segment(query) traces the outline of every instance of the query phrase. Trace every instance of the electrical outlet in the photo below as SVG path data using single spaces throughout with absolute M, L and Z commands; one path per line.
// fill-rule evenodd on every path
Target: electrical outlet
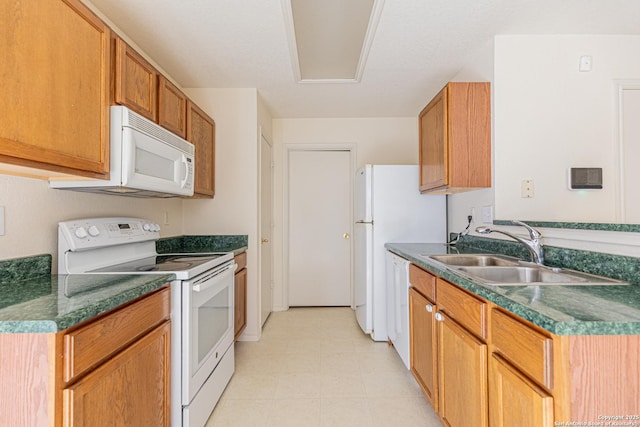
M 164 213 L 164 225 L 168 225 L 170 224 L 169 221 L 169 214 L 166 210 Z
M 5 234 L 5 208 L 4 206 L 0 206 L 0 236 L 4 236 Z

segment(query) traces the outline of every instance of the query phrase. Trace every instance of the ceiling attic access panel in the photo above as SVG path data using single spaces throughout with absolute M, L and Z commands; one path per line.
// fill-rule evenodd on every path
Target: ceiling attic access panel
M 382 8 L 383 0 L 327 0 L 320 2 L 312 0 L 282 0 L 289 41 L 295 80 L 301 83 L 355 83 L 360 81 Z

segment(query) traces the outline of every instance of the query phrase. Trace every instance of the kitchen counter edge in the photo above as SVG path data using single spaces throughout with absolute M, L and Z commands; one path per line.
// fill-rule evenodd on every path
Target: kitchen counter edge
M 32 286 L 49 288 L 49 293 L 34 296 L 33 298 L 0 308 L 0 334 L 15 333 L 56 333 L 72 327 L 103 314 L 153 292 L 163 287 L 175 279 L 175 275 L 171 274 L 161 275 L 91 275 L 75 274 L 73 275 L 55 275 L 43 276 L 15 286 L 23 288 Z M 59 295 L 59 287 L 71 279 L 86 285 L 88 290 L 69 297 Z M 111 280 L 108 286 L 99 286 L 107 280 Z
M 638 302 L 631 307 L 626 305 L 626 309 L 635 310 L 634 315 L 635 319 L 624 320 L 616 319 L 596 319 L 582 320 L 567 313 L 561 313 L 555 318 L 542 312 L 546 307 L 541 303 L 537 301 L 537 307 L 522 301 L 517 301 L 504 295 L 508 292 L 517 292 L 534 286 L 525 286 L 515 287 L 485 286 L 456 273 L 455 269 L 449 268 L 443 264 L 428 259 L 426 255 L 433 255 L 455 253 L 455 249 L 443 244 L 387 243 L 384 248 L 408 260 L 412 263 L 480 297 L 492 302 L 498 306 L 556 335 L 640 335 L 640 291 L 637 286 L 623 286 L 607 287 L 609 291 L 627 292 L 625 302 Z M 572 303 L 572 309 L 587 313 L 595 308 L 591 299 L 598 298 L 601 303 L 613 305 L 620 304 L 621 297 L 613 298 L 609 302 L 603 294 L 603 286 L 593 287 L 569 286 L 554 286 L 555 290 L 548 286 L 550 292 L 557 292 L 562 291 L 569 294 L 573 293 L 575 297 L 566 303 Z M 608 307 L 613 316 L 618 314 L 613 307 Z M 477 251 L 464 251 L 468 253 L 488 253 Z M 590 293 L 601 292 L 596 296 L 590 296 Z

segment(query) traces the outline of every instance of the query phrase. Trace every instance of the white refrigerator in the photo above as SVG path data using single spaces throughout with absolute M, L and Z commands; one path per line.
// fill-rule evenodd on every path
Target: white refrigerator
M 355 204 L 354 247 L 355 271 L 354 271 L 356 318 L 362 330 L 376 341 L 388 341 L 386 312 L 387 308 L 385 260 L 385 251 L 384 244 L 388 242 L 407 243 L 444 243 L 446 238 L 446 195 L 423 195 L 419 193 L 419 169 L 417 165 L 367 165 L 356 173 L 355 188 Z

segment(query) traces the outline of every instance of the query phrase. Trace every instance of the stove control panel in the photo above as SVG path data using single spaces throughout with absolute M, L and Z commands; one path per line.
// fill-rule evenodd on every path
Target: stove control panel
M 64 252 L 91 249 L 106 246 L 112 246 L 122 244 L 157 240 L 160 236 L 160 226 L 152 221 L 138 218 L 112 217 L 110 218 L 91 218 L 60 222 L 58 237 L 59 249 Z

